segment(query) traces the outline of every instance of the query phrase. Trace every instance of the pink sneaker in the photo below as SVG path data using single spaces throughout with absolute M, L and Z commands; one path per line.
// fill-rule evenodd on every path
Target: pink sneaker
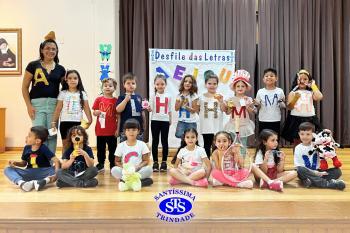
M 262 190 L 263 189 L 269 188 L 269 186 L 267 182 L 266 182 L 262 179 L 260 179 L 260 183 L 259 186 Z
M 173 186 L 173 185 L 177 185 L 182 183 L 176 179 L 172 177 L 169 179 L 169 184 Z
M 208 187 L 208 180 L 205 178 L 198 180 L 194 182 L 195 187 L 196 186 L 203 187 Z
M 269 186 L 269 189 L 272 190 L 277 191 L 281 191 L 279 192 L 283 191 L 283 182 L 278 180 L 274 180 Z

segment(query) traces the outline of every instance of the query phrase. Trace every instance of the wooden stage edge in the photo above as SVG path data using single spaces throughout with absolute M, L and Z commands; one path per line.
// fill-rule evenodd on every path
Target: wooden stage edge
M 99 184 L 97 188 L 80 189 L 74 188 L 67 188 L 59 189 L 50 184 L 44 191 L 25 193 L 16 186 L 10 183 L 3 174 L 3 170 L 9 159 L 16 160 L 20 158 L 21 151 L 8 151 L 0 155 L 0 233 L 38 233 L 48 232 L 53 233 L 62 232 L 66 233 L 77 232 L 97 233 L 124 232 L 130 233 L 157 232 L 185 232 L 212 233 L 217 232 L 270 233 L 350 233 L 350 148 L 338 151 L 339 158 L 343 163 L 342 169 L 343 173 L 342 179 L 347 183 L 348 187 L 343 191 L 313 188 L 309 189 L 302 188 L 296 180 L 285 186 L 284 192 L 280 193 L 267 190 L 262 190 L 256 187 L 252 190 L 221 187 L 198 188 L 184 185 L 170 187 L 167 182 L 169 176 L 165 173 L 153 173 L 154 184 L 150 187 L 143 188 L 141 192 L 119 192 L 115 181 L 110 174 L 109 169 L 98 175 Z M 156 214 L 160 211 L 158 207 L 159 203 L 154 200 L 154 196 L 163 191 L 172 188 L 183 189 L 196 195 L 192 211 L 195 216 L 190 222 L 172 223 L 158 220 Z M 282 148 L 286 155 L 286 169 L 293 169 L 293 160 L 291 148 Z

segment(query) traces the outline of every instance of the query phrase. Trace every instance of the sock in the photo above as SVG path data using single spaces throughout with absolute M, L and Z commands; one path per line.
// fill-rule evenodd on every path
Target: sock
M 269 186 L 272 182 L 273 184 L 273 180 L 269 180 L 267 183 L 268 183 Z

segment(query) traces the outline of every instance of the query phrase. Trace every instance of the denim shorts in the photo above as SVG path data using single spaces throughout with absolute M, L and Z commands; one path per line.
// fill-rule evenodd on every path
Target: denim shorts
M 193 122 L 195 123 L 188 123 L 179 121 L 177 124 L 175 135 L 178 138 L 182 138 L 183 135 L 185 130 L 191 128 L 193 128 L 197 130 L 197 123 Z

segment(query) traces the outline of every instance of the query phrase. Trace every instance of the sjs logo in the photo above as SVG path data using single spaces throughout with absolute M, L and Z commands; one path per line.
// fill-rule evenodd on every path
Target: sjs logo
M 163 221 L 172 222 L 181 222 L 188 221 L 195 216 L 191 211 L 193 206 L 193 203 L 196 197 L 191 193 L 187 191 L 173 188 L 159 193 L 153 198 L 159 203 L 159 210 L 156 215 L 157 218 Z
M 160 202 L 159 207 L 159 208 L 163 213 L 168 214 L 175 215 L 179 215 L 184 214 L 188 212 L 192 209 L 192 203 L 186 199 L 185 198 L 175 197 L 173 198 L 167 198 Z

